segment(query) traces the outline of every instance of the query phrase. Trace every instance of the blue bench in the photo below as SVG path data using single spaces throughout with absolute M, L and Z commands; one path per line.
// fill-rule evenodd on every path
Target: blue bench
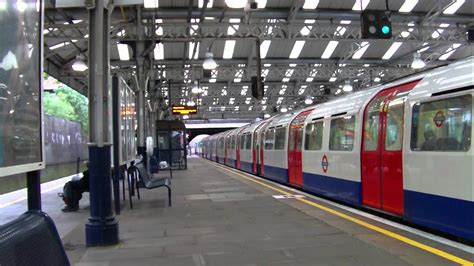
M 152 189 L 160 187 L 166 187 L 168 191 L 168 202 L 171 207 L 171 183 L 170 179 L 166 177 L 156 178 L 151 178 L 148 172 L 144 166 L 144 164 L 140 162 L 138 164 L 130 166 L 127 170 L 129 177 L 129 187 L 130 189 L 129 194 L 130 204 L 130 208 L 133 209 L 132 196 L 136 187 L 138 199 L 140 199 L 140 195 L 139 188 L 143 188 Z
M 4 225 L 0 226 L 0 265 L 5 266 L 10 265 L 33 266 L 59 266 L 70 265 L 69 261 L 54 223 L 50 217 L 41 211 L 30 210 L 20 216 L 14 220 Z

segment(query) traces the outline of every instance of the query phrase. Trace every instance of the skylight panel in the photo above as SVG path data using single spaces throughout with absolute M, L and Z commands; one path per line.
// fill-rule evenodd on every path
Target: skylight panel
M 464 4 L 465 0 L 456 0 L 456 1 L 442 12 L 445 14 L 455 14 L 458 9 Z
M 198 59 L 199 53 L 199 47 L 200 43 L 199 42 L 195 43 L 196 42 L 189 42 L 189 51 L 188 58 L 191 59 Z M 193 57 L 194 48 L 196 45 L 196 51 Z
M 230 98 L 229 99 L 229 104 L 232 105 L 234 104 L 235 100 L 236 99 L 232 97 Z
M 356 51 L 352 57 L 354 59 L 360 59 L 366 51 L 370 45 L 370 43 L 368 42 L 362 42 L 360 48 Z
M 284 98 L 282 97 L 278 97 L 276 104 L 278 104 L 278 105 L 282 103 Z
M 352 10 L 357 11 L 361 11 L 365 10 L 368 5 L 370 1 L 371 0 L 356 0 L 352 9 Z
M 264 78 L 266 78 L 269 72 L 269 69 L 263 69 L 261 73 L 261 76 Z
M 314 78 L 318 72 L 316 68 L 312 69 L 307 79 L 306 78 L 306 82 L 311 82 L 315 79 Z
M 337 41 L 330 41 L 325 49 L 325 50 L 322 55 L 321 58 L 325 59 L 329 59 L 333 53 L 337 46 L 339 42 Z
M 279 94 L 280 95 L 284 95 L 286 92 L 286 87 L 282 87 L 284 88 L 280 89 Z
M 199 0 L 198 2 L 198 6 L 199 8 L 203 8 L 204 2 L 204 0 Z M 213 0 L 209 0 L 207 6 L 207 8 L 212 8 L 213 4 Z
M 57 44 L 49 47 L 50 50 L 54 50 L 68 45 L 71 43 L 69 42 L 64 42 Z
M 306 41 L 301 40 L 297 40 L 294 45 L 290 54 L 289 58 L 294 59 L 298 58 L 304 46 L 305 42 Z
M 455 43 L 457 44 L 453 44 L 450 48 L 449 47 L 443 55 L 439 57 L 439 60 L 447 60 L 456 50 L 457 49 L 462 45 L 458 43 Z
M 155 45 L 154 54 L 155 61 L 156 60 L 163 60 L 164 58 L 164 47 L 162 43 L 159 43 Z
M 263 97 L 261 101 L 261 104 L 266 104 L 268 97 Z
M 239 106 L 235 106 L 234 109 L 234 111 L 239 111 Z
M 221 91 L 221 96 L 226 96 L 227 94 L 227 90 L 225 86 Z
M 416 5 L 417 5 L 418 1 L 419 0 L 405 0 L 404 4 L 403 4 L 399 10 L 399 12 L 411 12 Z
M 144 0 L 144 8 L 158 8 L 159 6 L 159 0 Z
M 256 0 L 258 9 L 262 9 L 266 7 L 267 1 L 268 0 Z
M 249 98 L 248 96 L 245 101 L 245 104 L 250 104 L 251 100 L 250 96 Z
M 248 90 L 248 86 L 243 86 L 241 90 L 241 96 L 245 96 L 246 95 Z
M 423 46 L 425 46 L 424 48 L 418 50 L 419 53 L 421 53 L 429 49 L 430 47 L 431 46 L 426 46 L 427 45 L 429 44 L 427 43 L 423 43 Z
M 253 109 L 253 105 L 252 105 L 248 107 L 248 111 L 252 111 Z
M 117 48 L 119 53 L 119 57 L 121 61 L 126 61 L 130 60 L 130 56 L 128 48 L 128 45 L 126 44 L 117 43 Z
M 264 40 L 260 45 L 260 56 L 262 59 L 267 57 L 266 56 L 268 52 L 271 42 L 270 40 Z
M 307 87 L 307 85 L 303 85 L 299 88 L 298 92 L 298 96 L 299 95 L 305 94 L 304 93 Z
M 282 79 L 282 82 L 289 82 L 290 80 L 291 79 L 286 77 Z
M 396 52 L 400 47 L 402 44 L 402 42 L 394 42 L 387 51 L 382 58 L 382 59 L 387 60 L 391 58 Z
M 316 9 L 319 3 L 319 0 L 305 0 L 304 2 L 303 9 Z
M 225 59 L 231 59 L 233 56 L 233 54 L 235 46 L 236 41 L 234 40 L 227 40 L 225 41 L 223 57 Z
M 311 30 L 314 27 L 311 25 L 305 25 L 300 31 L 301 35 L 306 36 L 310 34 Z M 306 24 L 314 24 L 315 22 L 315 20 L 313 19 L 307 19 L 303 22 Z
M 268 108 L 267 107 L 266 105 L 262 105 L 262 111 L 264 111 Z

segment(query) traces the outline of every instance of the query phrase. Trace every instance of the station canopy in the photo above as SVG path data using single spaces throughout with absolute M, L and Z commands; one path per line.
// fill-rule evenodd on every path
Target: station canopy
M 297 0 L 293 1 L 275 0 L 256 0 L 257 8 L 230 8 L 224 0 L 115 0 L 111 11 L 110 46 L 111 72 L 121 74 L 125 79 L 133 80 L 138 71 L 137 62 L 144 61 L 144 74 L 153 82 L 146 95 L 151 107 L 170 115 L 171 105 L 197 105 L 198 113 L 189 118 L 257 118 L 284 109 L 293 110 L 309 104 L 322 102 L 349 92 L 343 90 L 344 85 L 351 85 L 354 91 L 473 55 L 473 43 L 468 41 L 467 30 L 473 28 L 474 6 L 473 1 L 465 0 Z M 89 31 L 87 0 L 57 0 L 47 3 L 44 24 L 45 50 L 45 71 L 82 93 L 87 94 L 87 72 L 74 71 L 71 66 L 79 57 L 87 63 Z M 392 37 L 388 39 L 361 39 L 361 10 L 387 11 L 387 5 L 390 12 Z M 251 77 L 257 74 L 256 48 L 258 39 L 260 43 L 261 69 L 265 91 L 263 100 L 252 99 Z M 218 66 L 212 71 L 203 71 L 203 62 L 211 54 Z M 416 55 L 427 65 L 418 69 L 411 68 Z

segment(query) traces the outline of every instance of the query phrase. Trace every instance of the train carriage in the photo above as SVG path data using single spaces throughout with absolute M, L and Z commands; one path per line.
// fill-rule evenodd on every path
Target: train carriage
M 241 132 L 239 136 L 240 152 L 240 167 L 239 169 L 247 172 L 256 174 L 256 167 L 254 173 L 253 169 L 254 169 L 253 165 L 256 161 L 257 149 L 254 145 L 254 141 L 253 139 L 255 130 L 259 127 L 263 125 L 269 121 L 264 120 L 252 124 L 248 126 Z

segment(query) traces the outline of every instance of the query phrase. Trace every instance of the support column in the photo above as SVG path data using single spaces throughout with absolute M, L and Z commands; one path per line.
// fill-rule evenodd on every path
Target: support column
M 96 7 L 89 11 L 90 30 L 89 34 L 90 38 L 89 45 L 89 122 L 90 126 L 89 163 L 90 191 L 90 215 L 88 223 L 85 225 L 86 241 L 86 246 L 101 246 L 117 244 L 119 239 L 118 234 L 118 224 L 112 211 L 112 192 L 110 167 L 111 165 L 111 147 L 108 136 L 108 125 L 109 53 L 109 31 L 110 27 L 109 14 L 105 0 L 96 0 Z
M 27 184 L 28 206 L 28 210 L 40 210 L 42 209 L 41 200 L 41 192 L 40 185 L 41 187 L 40 175 L 40 171 L 33 171 L 27 173 Z
M 147 167 L 145 131 L 145 113 L 146 109 L 145 100 L 146 78 L 145 72 L 144 61 L 145 44 L 144 39 L 144 27 L 142 26 L 141 11 L 139 7 L 137 9 L 137 25 L 138 33 L 137 31 L 138 41 L 136 44 L 136 53 L 138 81 L 139 85 L 138 92 L 138 138 L 137 153 L 143 156 L 143 161 Z

